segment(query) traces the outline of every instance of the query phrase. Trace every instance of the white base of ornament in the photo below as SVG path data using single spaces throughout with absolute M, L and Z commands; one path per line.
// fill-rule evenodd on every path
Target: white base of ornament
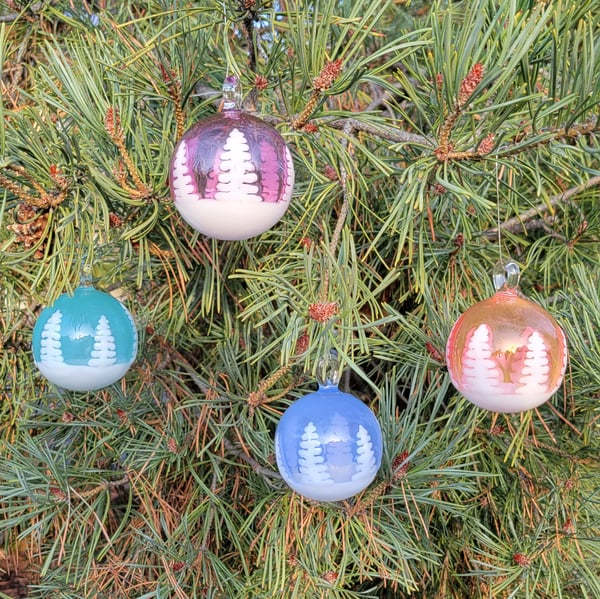
M 339 501 L 352 497 L 365 489 L 374 480 L 375 476 L 371 476 L 361 480 L 354 480 L 346 482 L 335 482 L 331 483 L 325 482 L 317 485 L 313 482 L 305 484 L 295 481 L 289 481 L 284 478 L 289 486 L 296 492 L 303 496 L 313 500 L 330 502 Z
M 266 231 L 276 224 L 287 210 L 289 203 L 285 201 L 273 202 L 255 201 L 251 202 L 245 201 L 218 200 L 199 198 L 193 195 L 189 197 L 179 196 L 176 200 L 175 205 L 186 222 L 196 230 L 210 237 L 222 240 L 244 240 L 258 235 Z
M 466 389 L 453 382 L 455 386 L 463 396 L 476 406 L 493 412 L 508 413 L 517 413 L 530 410 L 538 407 L 547 401 L 551 396 L 555 390 L 550 393 L 545 389 L 535 393 L 530 390 L 512 392 L 500 389 L 496 392 L 492 391 L 487 385 L 482 385 L 481 388 L 473 387 Z
M 132 363 L 124 363 L 107 366 L 97 367 L 92 367 L 84 365 L 69 365 L 64 363 L 50 362 L 36 362 L 36 366 L 44 376 L 52 383 L 62 388 L 74 391 L 91 391 L 103 388 L 117 381 L 124 376 L 129 369 Z

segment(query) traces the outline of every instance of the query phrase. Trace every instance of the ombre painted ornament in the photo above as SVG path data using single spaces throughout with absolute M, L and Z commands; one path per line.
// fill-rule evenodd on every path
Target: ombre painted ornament
M 222 240 L 242 240 L 258 235 L 274 226 L 285 213 L 291 199 L 294 181 L 294 168 L 290 151 L 278 131 L 260 119 L 241 111 L 239 89 L 236 78 L 228 77 L 223 87 L 224 97 L 223 111 L 203 119 L 190 128 L 176 145 L 170 166 L 170 191 L 175 206 L 185 221 L 196 230 L 210 237 Z
M 339 501 L 350 497 L 365 489 L 374 479 L 381 464 L 383 445 L 380 425 L 372 411 L 354 395 L 340 391 L 336 382 L 328 381 L 320 385 L 318 390 L 297 400 L 287 408 L 280 420 L 275 433 L 275 444 L 277 465 L 282 478 L 293 490 L 307 498 L 320 501 Z
M 564 377 L 568 352 L 564 333 L 553 317 L 539 305 L 523 297 L 518 291 L 519 269 L 514 262 L 497 265 L 494 275 L 496 293 L 491 297 L 475 304 L 460 316 L 450 332 L 446 349 L 446 360 L 452 383 L 459 392 L 475 405 L 491 411 L 507 413 L 515 413 L 535 408 L 547 401 L 558 389 Z
M 136 358 L 138 343 L 137 331 L 132 316 L 123 304 L 109 294 L 97 290 L 91 286 L 83 285 L 76 289 L 73 295 L 63 294 L 50 306 L 43 310 L 37 320 L 33 330 L 32 349 L 36 366 L 49 381 L 60 387 L 75 391 L 87 391 L 96 390 L 114 383 L 126 373 Z

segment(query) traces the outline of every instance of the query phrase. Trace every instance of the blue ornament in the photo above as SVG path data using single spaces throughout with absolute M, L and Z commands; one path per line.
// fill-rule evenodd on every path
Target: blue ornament
M 295 401 L 284 413 L 276 429 L 275 438 L 276 459 L 281 476 L 294 491 L 308 498 L 320 501 L 338 501 L 351 497 L 364 489 L 374 480 L 381 463 L 383 445 L 380 425 L 372 411 L 354 395 L 340 391 L 337 384 L 328 381 L 320 385 L 318 390 Z
M 125 374 L 136 358 L 138 341 L 137 331 L 132 316 L 123 304 L 113 297 L 90 286 L 79 286 L 73 295 L 63 294 L 50 306 L 43 310 L 37 320 L 33 330 L 32 349 L 36 366 L 49 381 L 60 387 L 76 391 L 89 391 L 99 389 L 117 381 Z

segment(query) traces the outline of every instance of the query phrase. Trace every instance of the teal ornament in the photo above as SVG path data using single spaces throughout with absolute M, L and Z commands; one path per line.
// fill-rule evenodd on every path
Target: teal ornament
M 46 379 L 57 386 L 74 391 L 90 391 L 100 389 L 117 381 L 126 373 L 136 358 L 138 343 L 138 336 L 133 318 L 125 306 L 115 298 L 90 286 L 79 286 L 72 295 L 64 293 L 50 306 L 43 310 L 37 320 L 33 330 L 32 347 L 35 364 Z
M 339 501 L 350 497 L 365 489 L 374 479 L 381 464 L 383 446 L 381 428 L 373 412 L 354 395 L 340 391 L 336 383 L 329 381 L 319 385 L 319 390 L 297 400 L 286 409 L 279 422 L 275 434 L 276 461 L 282 478 L 293 490 L 307 498 L 319 501 Z

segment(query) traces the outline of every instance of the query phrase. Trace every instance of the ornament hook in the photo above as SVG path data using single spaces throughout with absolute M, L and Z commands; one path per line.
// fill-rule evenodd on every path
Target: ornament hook
M 222 107 L 224 111 L 233 110 L 240 110 L 241 106 L 241 98 L 242 100 L 241 88 L 239 80 L 235 75 L 227 75 L 222 87 L 223 99 L 223 103 Z
M 327 356 L 319 359 L 317 366 L 316 376 L 319 387 L 338 387 L 340 379 L 340 368 L 338 358 L 337 351 L 331 350 Z
M 81 259 L 79 276 L 80 274 L 79 287 L 85 287 L 92 286 L 93 280 L 93 267 L 88 257 L 88 253 L 86 251 Z
M 517 289 L 520 277 L 520 269 L 517 263 L 510 259 L 498 261 L 496 264 L 493 271 L 493 280 L 496 291 L 511 289 Z

